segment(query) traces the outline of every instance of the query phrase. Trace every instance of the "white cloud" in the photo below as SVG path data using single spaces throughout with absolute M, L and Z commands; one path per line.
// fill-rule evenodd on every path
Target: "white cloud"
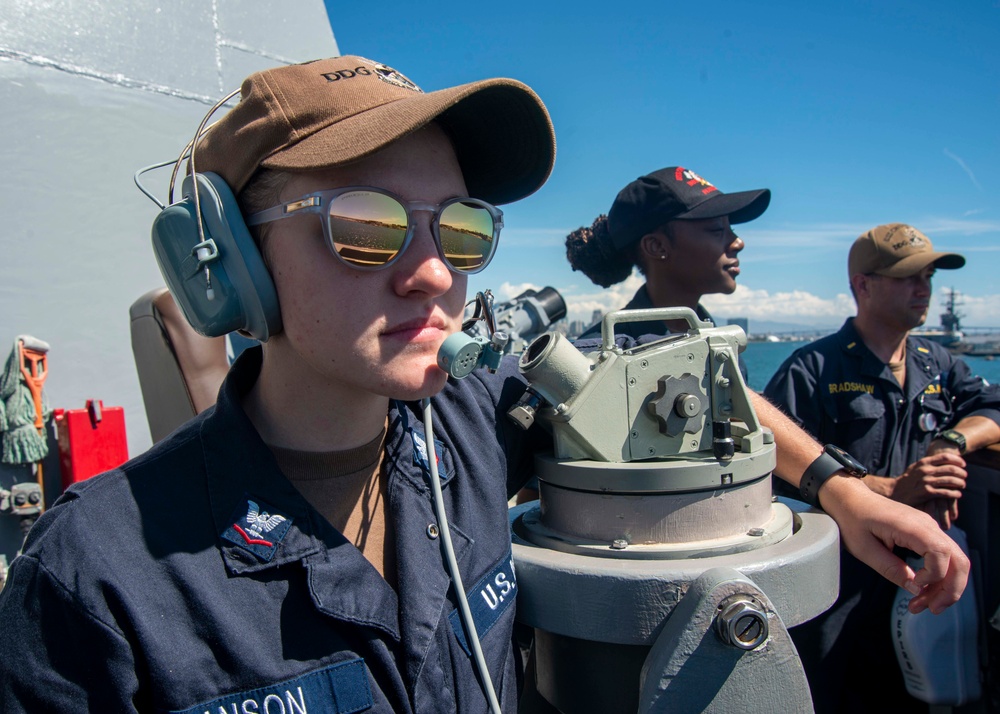
M 955 161 L 969 177 L 971 181 L 976 188 L 982 191 L 982 187 L 974 174 L 962 158 L 953 153 L 946 148 L 944 148 L 944 154 L 948 157 Z
M 1000 232 L 1000 222 L 987 220 L 968 220 L 960 218 L 940 217 L 934 217 L 921 222 L 918 228 L 934 240 L 935 236 L 941 234 L 956 234 L 971 236 Z
M 1000 323 L 1000 295 L 971 296 L 960 294 L 956 298 L 957 308 L 963 329 L 982 327 L 997 327 Z M 944 311 L 944 301 L 945 297 L 942 290 L 934 295 L 932 307 L 927 323 L 937 325 L 940 313 Z
M 734 295 L 706 295 L 701 302 L 715 317 L 747 317 L 753 320 L 763 320 L 821 326 L 835 325 L 854 312 L 854 301 L 849 295 L 841 294 L 832 300 L 821 298 L 804 291 L 771 293 L 765 289 L 757 290 L 739 284 Z M 592 289 L 586 292 L 561 291 L 568 306 L 568 319 L 590 322 L 593 312 L 597 310 L 603 313 L 624 307 L 644 281 L 641 275 L 633 274 L 624 282 L 607 289 Z
M 518 296 L 527 290 L 540 290 L 542 287 L 529 282 L 516 284 L 505 280 L 495 292 L 495 301 L 498 303 L 509 301 Z
M 644 278 L 637 274 L 633 274 L 623 282 L 605 289 L 589 284 L 584 292 L 579 292 L 574 289 L 559 290 L 567 304 L 567 319 L 571 321 L 578 320 L 591 324 L 593 312 L 598 311 L 602 314 L 622 308 L 631 300 L 637 290 L 644 282 Z
M 741 282 L 733 296 L 709 295 L 702 302 L 717 318 L 744 317 L 758 321 L 785 322 L 820 328 L 835 327 L 856 311 L 853 300 L 846 291 L 831 297 L 821 297 L 802 289 L 780 292 L 752 288 Z M 757 230 L 752 225 L 744 228 L 751 248 L 740 257 L 744 263 L 767 263 L 769 268 L 787 271 L 804 269 L 803 245 L 810 249 L 810 268 L 827 260 L 830 251 L 836 251 L 838 266 L 845 262 L 844 251 L 856 237 L 873 226 L 843 222 L 839 223 L 790 224 L 777 228 Z M 973 211 L 964 217 L 928 217 L 917 220 L 908 219 L 931 237 L 940 248 L 969 254 L 1000 252 L 1000 221 L 972 215 L 982 211 Z M 590 323 L 595 311 L 603 313 L 624 307 L 644 281 L 636 272 L 624 282 L 604 290 L 584 280 L 580 283 L 550 282 L 566 300 L 569 320 Z M 963 296 L 963 326 L 1000 327 L 1000 294 L 975 297 Z M 531 228 L 511 231 L 515 243 L 537 247 L 563 241 L 567 231 L 560 229 Z M 539 284 L 504 282 L 496 292 L 497 302 L 507 301 L 529 288 L 540 289 Z M 936 326 L 942 306 L 938 303 L 931 309 L 928 322 Z
M 768 247 L 773 248 L 800 248 L 807 246 L 812 249 L 820 247 L 834 247 L 841 249 L 851 244 L 856 237 L 873 227 L 872 225 L 843 223 L 844 224 L 821 224 L 795 225 L 779 228 L 755 230 L 751 225 L 744 229 L 751 249 Z M 1000 221 L 993 220 L 969 219 L 967 216 L 982 212 L 979 210 L 970 212 L 963 218 L 941 217 L 929 217 L 914 221 L 914 225 L 936 242 L 937 237 L 948 235 L 976 236 L 1000 233 Z
M 841 293 L 832 298 L 823 298 L 803 290 L 772 292 L 766 289 L 756 289 L 740 284 L 732 295 L 705 295 L 701 302 L 717 318 L 746 317 L 753 321 L 784 322 L 819 328 L 837 327 L 846 318 L 855 314 L 856 308 L 852 297 L 846 293 Z M 606 290 L 590 290 L 586 292 L 560 290 L 568 306 L 568 319 L 590 322 L 594 309 L 604 313 L 624 306 L 643 282 L 642 276 L 635 274 L 624 282 Z M 1000 327 L 1000 294 L 980 296 L 961 296 L 959 308 L 963 326 L 972 327 Z M 938 326 L 939 314 L 944 310 L 943 291 L 935 294 L 928 318 L 928 325 Z
M 815 224 L 798 226 L 794 225 L 782 228 L 756 230 L 750 226 L 737 232 L 745 236 L 751 248 L 763 247 L 790 248 L 801 249 L 805 244 L 812 248 L 825 246 L 840 247 L 847 245 L 859 235 L 871 227 L 865 224 Z
M 822 298 L 802 290 L 772 293 L 765 289 L 755 289 L 740 284 L 732 295 L 706 295 L 702 301 L 706 308 L 715 315 L 729 317 L 747 317 L 753 320 L 764 320 L 778 322 L 789 322 L 819 326 L 825 326 L 837 324 L 855 312 L 855 304 L 850 295 L 841 293 L 830 299 Z
M 595 310 L 605 313 L 623 307 L 631 299 L 638 288 L 644 281 L 639 275 L 632 275 L 624 282 L 606 289 L 588 284 L 586 292 L 578 292 L 576 286 L 558 288 L 559 293 L 567 303 L 567 320 L 581 320 L 589 324 Z M 529 282 L 521 283 L 502 282 L 494 292 L 496 305 L 510 301 L 527 290 L 540 290 L 544 287 Z
M 758 228 L 753 224 L 738 227 L 737 232 L 746 237 L 752 248 L 800 248 L 807 246 L 812 249 L 830 247 L 842 249 L 874 225 L 858 223 L 814 223 L 810 224 L 788 224 L 784 226 L 771 228 Z M 975 236 L 1000 233 L 1000 221 L 975 219 L 969 217 L 985 212 L 986 209 L 975 209 L 966 212 L 962 217 L 921 217 L 906 219 L 934 240 L 949 235 Z M 503 230 L 503 250 L 533 248 L 563 247 L 566 237 L 574 228 L 508 227 Z

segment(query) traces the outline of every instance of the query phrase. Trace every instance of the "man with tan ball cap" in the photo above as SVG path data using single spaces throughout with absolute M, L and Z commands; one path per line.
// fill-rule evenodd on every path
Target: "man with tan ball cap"
M 859 237 L 851 247 L 848 262 L 849 281 L 857 304 L 857 317 L 849 318 L 838 332 L 799 349 L 780 367 L 765 389 L 765 395 L 822 443 L 834 443 L 856 457 L 870 472 L 863 481 L 877 493 L 928 512 L 947 530 L 956 517 L 966 480 L 964 454 L 1000 440 L 1000 388 L 974 375 L 966 364 L 937 343 L 910 333 L 925 322 L 930 304 L 932 277 L 937 269 L 959 269 L 966 263 L 962 255 L 935 251 L 929 238 L 917 229 L 899 222 L 875 227 Z M 889 635 L 889 609 L 894 593 L 845 552 L 842 559 L 840 596 L 831 611 L 791 632 L 806 666 L 817 711 L 885 711 L 926 711 L 927 705 L 907 696 Z

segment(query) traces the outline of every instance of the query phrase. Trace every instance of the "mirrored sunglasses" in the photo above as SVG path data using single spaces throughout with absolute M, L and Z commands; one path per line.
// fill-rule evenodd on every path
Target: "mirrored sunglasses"
M 416 201 L 406 201 L 385 190 L 372 187 L 345 187 L 310 194 L 251 215 L 247 222 L 251 227 L 306 213 L 317 213 L 327 218 L 323 223 L 325 238 L 336 256 L 348 266 L 363 270 L 377 270 L 390 266 L 409 246 L 415 230 L 415 212 L 422 211 L 432 213 L 431 230 L 440 258 L 455 273 L 472 274 L 484 269 L 492 259 L 503 224 L 503 215 L 501 210 L 481 200 L 467 197 L 451 198 L 439 204 Z

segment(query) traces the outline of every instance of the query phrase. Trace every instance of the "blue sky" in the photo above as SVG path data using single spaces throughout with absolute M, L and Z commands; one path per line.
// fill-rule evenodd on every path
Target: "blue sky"
M 617 191 L 634 178 L 667 165 L 691 168 L 725 192 L 767 187 L 774 193 L 769 211 L 739 231 L 746 242 L 737 294 L 704 301 L 716 315 L 766 320 L 832 327 L 854 312 L 846 280 L 846 252 L 856 236 L 876 224 L 900 221 L 924 230 L 938 249 L 960 251 L 969 259 L 965 269 L 940 272 L 935 286 L 960 292 L 965 326 L 1000 326 L 1000 140 L 1000 0 L 812 3 L 675 2 L 587 3 L 510 1 L 502 4 L 445 1 L 421 6 L 391 0 L 377 4 L 326 2 L 340 53 L 357 54 L 392 65 L 427 91 L 487 77 L 508 76 L 526 82 L 540 95 L 552 115 L 558 145 L 555 169 L 547 184 L 533 196 L 505 207 L 506 225 L 497 258 L 488 270 L 470 280 L 470 292 L 491 287 L 502 300 L 529 286 L 555 286 L 567 300 L 573 319 L 622 306 L 642 281 L 637 277 L 606 291 L 571 270 L 565 258 L 564 236 L 608 210 Z

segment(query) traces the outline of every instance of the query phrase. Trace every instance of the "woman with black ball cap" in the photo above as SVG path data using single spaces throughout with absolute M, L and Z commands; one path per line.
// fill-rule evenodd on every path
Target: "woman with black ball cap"
M 681 167 L 667 167 L 634 180 L 619 192 L 607 215 L 599 215 L 590 228 L 581 227 L 566 238 L 567 256 L 573 269 L 582 271 L 596 284 L 607 287 L 625 280 L 636 266 L 647 279 L 624 309 L 643 309 L 665 307 L 690 307 L 703 321 L 712 319 L 699 300 L 706 294 L 734 292 L 740 271 L 738 253 L 746 246 L 731 226 L 751 221 L 762 215 L 770 203 L 770 189 L 760 189 L 726 194 L 691 170 Z M 682 320 L 624 323 L 616 325 L 616 332 L 637 338 L 645 334 L 663 335 L 673 331 L 685 331 L 686 323 Z M 599 337 L 601 327 L 599 322 L 587 330 L 580 338 Z

